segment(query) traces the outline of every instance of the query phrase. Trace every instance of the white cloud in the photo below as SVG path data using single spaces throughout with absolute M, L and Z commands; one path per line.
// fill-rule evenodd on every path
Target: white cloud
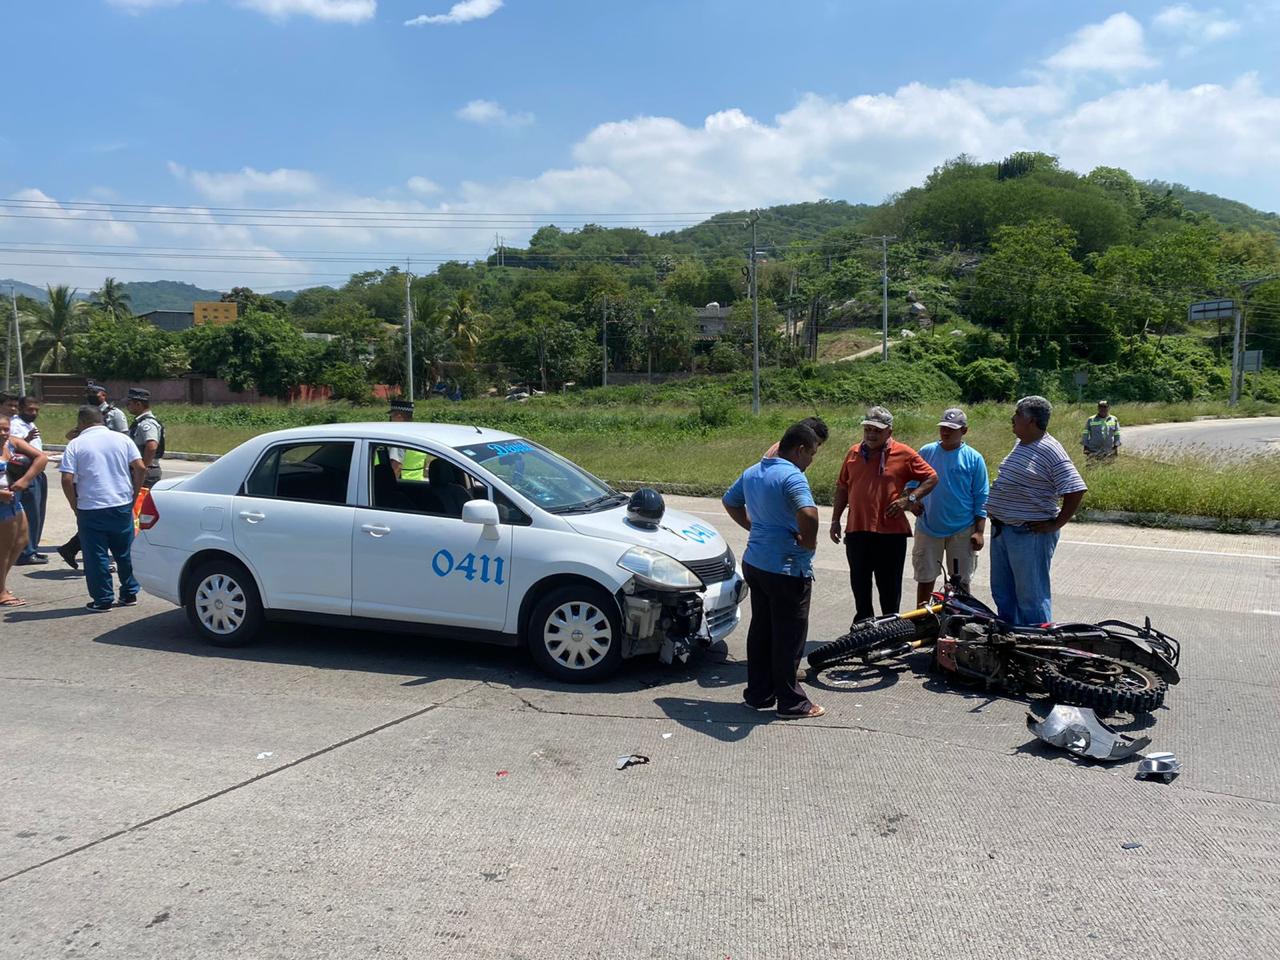
M 163 7 L 178 6 L 186 0 L 106 0 L 109 5 L 122 9 L 130 13 L 139 13 L 145 10 Z
M 1050 69 L 1078 73 L 1104 73 L 1119 77 L 1155 66 L 1159 63 L 1146 52 L 1143 26 L 1128 13 L 1117 13 L 1098 24 L 1088 25 L 1077 31 L 1069 43 L 1044 62 Z
M 378 0 L 237 0 L 240 6 L 257 11 L 277 19 L 285 19 L 294 15 L 311 17 L 323 21 L 357 23 L 372 19 L 376 13 Z
M 531 125 L 535 119 L 533 113 L 523 112 L 511 112 L 496 102 L 483 99 L 477 99 L 469 102 L 457 111 L 455 115 L 460 119 L 479 125 L 491 126 L 518 127 Z
M 1280 166 L 1280 98 L 1266 95 L 1255 75 L 1248 74 L 1229 86 L 1206 84 L 1184 89 L 1174 88 L 1167 81 L 1116 91 L 1076 107 L 1058 122 L 1055 141 L 1065 164 L 1079 168 L 1100 164 L 1126 167 L 1137 176 L 1195 182 L 1197 178 L 1256 178 Z M 1272 194 L 1271 204 L 1280 206 L 1280 198 Z
M 503 0 L 461 0 L 461 2 L 455 3 L 446 14 L 420 15 L 404 22 L 406 26 L 459 24 L 489 17 L 503 6 Z
M 1164 33 L 1180 38 L 1183 42 L 1178 52 L 1184 56 L 1194 52 L 1205 44 L 1215 42 L 1235 34 L 1242 28 L 1240 22 L 1224 17 L 1221 10 L 1200 11 L 1185 3 L 1179 3 L 1162 9 L 1152 21 L 1154 27 Z
M 174 177 L 189 184 L 207 199 L 222 203 L 241 202 L 249 195 L 274 195 L 303 196 L 317 193 L 320 188 L 318 177 L 308 171 L 284 168 L 268 172 L 259 171 L 251 167 L 232 172 L 215 172 L 192 170 L 171 161 L 167 166 Z
M 420 176 L 413 176 L 407 180 L 406 185 L 411 192 L 420 196 L 425 196 L 439 193 L 442 189 L 440 185 L 430 179 Z
M 378 0 L 234 0 L 238 6 L 255 11 L 276 19 L 283 20 L 293 16 L 306 16 L 324 21 L 358 23 L 372 19 L 376 13 Z M 108 4 L 134 14 L 155 8 L 177 6 L 187 0 L 107 0 Z

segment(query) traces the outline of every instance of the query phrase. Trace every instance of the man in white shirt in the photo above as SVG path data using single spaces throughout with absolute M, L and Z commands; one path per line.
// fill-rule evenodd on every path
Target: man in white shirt
M 140 587 L 132 572 L 131 547 L 134 534 L 133 504 L 143 484 L 146 469 L 136 446 L 127 435 L 106 429 L 100 408 L 86 404 L 78 410 L 78 435 L 68 443 L 60 465 L 63 492 L 77 518 L 77 529 L 83 550 L 87 584 L 91 599 L 86 608 L 96 612 L 110 610 L 115 600 L 109 558 L 114 557 L 120 577 L 119 606 L 135 605 Z
M 32 484 L 22 495 L 23 509 L 27 516 L 29 537 L 28 543 L 16 561 L 16 565 L 29 565 L 48 564 L 48 558 L 38 550 L 46 513 L 48 484 L 44 472 L 38 474 Z M 32 396 L 19 397 L 17 415 L 10 418 L 10 437 L 24 440 L 37 450 L 43 450 L 43 441 L 36 423 L 40 409 L 40 403 Z

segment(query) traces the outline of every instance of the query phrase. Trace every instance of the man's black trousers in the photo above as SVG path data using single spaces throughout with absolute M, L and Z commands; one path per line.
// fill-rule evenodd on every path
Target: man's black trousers
M 889 534 L 858 531 L 845 533 L 846 554 L 850 569 L 850 582 L 855 602 L 855 622 L 873 617 L 872 581 L 874 577 L 882 614 L 897 614 L 900 607 L 903 572 L 908 538 L 907 534 Z
M 748 680 L 743 699 L 751 706 L 763 707 L 776 698 L 778 712 L 800 714 L 812 706 L 796 679 L 807 636 L 812 580 L 807 577 L 798 577 L 764 571 L 743 562 L 744 576 L 750 588 L 751 620 L 747 638 Z

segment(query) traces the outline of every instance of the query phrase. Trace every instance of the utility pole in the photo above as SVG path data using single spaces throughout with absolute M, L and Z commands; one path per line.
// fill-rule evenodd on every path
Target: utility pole
M 11 355 L 16 352 L 18 382 L 18 395 L 26 395 L 25 377 L 19 317 L 16 300 L 16 288 L 11 284 L 11 302 L 12 308 L 11 331 L 7 346 L 5 374 L 6 392 L 10 387 L 10 371 Z
M 607 343 L 608 303 L 607 297 L 602 298 L 602 386 L 608 386 L 608 366 Z
M 888 286 L 887 263 L 887 236 L 880 237 L 882 249 L 882 361 L 887 361 L 889 357 L 888 332 Z
M 1247 328 L 1245 311 L 1250 293 L 1259 284 L 1280 279 L 1280 273 L 1257 278 L 1240 283 L 1242 295 L 1235 311 L 1235 327 L 1233 341 L 1231 391 L 1229 405 L 1236 406 L 1243 387 L 1244 373 L 1243 366 L 1247 343 Z
M 13 321 L 12 317 L 6 325 L 6 350 L 4 376 L 4 389 L 6 393 L 10 391 L 11 383 L 12 352 L 13 338 Z M 14 288 L 11 284 L 11 297 L 14 296 Z
M 760 213 L 753 211 L 749 221 L 752 234 L 750 256 L 750 293 L 752 304 L 753 352 L 753 379 L 752 412 L 756 415 L 760 414 L 759 332 L 758 290 L 757 271 L 757 225 Z
M 406 373 L 404 382 L 407 393 L 406 399 L 412 401 L 414 397 L 414 388 L 412 326 L 411 279 L 410 262 L 407 258 L 406 263 L 405 333 L 406 337 Z

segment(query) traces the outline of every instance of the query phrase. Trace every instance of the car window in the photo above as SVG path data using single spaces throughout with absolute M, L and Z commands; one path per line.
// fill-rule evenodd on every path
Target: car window
M 370 449 L 370 504 L 373 508 L 413 512 L 460 519 L 464 504 L 471 499 L 488 499 L 488 488 L 473 476 L 450 461 L 418 448 L 394 446 L 375 442 Z
M 619 496 L 609 486 L 566 459 L 528 440 L 512 440 L 468 445 L 456 448 L 463 455 L 483 466 L 531 501 L 552 513 L 579 511 L 604 505 Z
M 323 441 L 300 444 L 284 444 L 273 447 L 263 456 L 246 481 L 244 487 L 244 495 L 320 503 L 345 504 L 354 445 L 351 441 Z

